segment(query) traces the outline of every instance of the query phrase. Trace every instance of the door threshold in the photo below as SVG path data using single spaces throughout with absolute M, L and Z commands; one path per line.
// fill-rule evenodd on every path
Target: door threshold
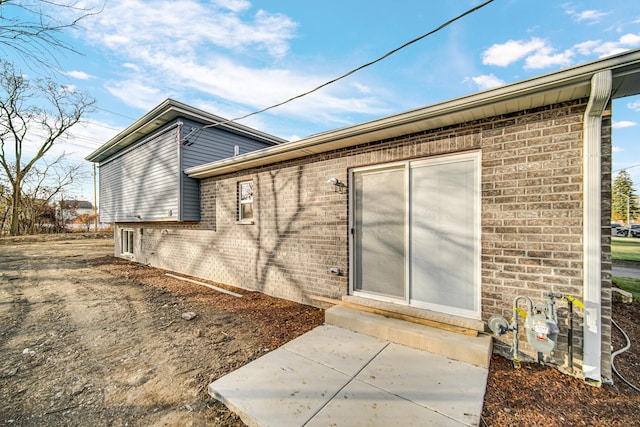
M 334 305 L 340 305 L 363 311 L 410 322 L 471 336 L 476 336 L 485 330 L 484 322 L 477 320 L 432 311 L 390 302 L 380 301 L 358 296 L 344 295 L 341 300 L 336 300 L 320 297 L 311 297 L 317 301 Z

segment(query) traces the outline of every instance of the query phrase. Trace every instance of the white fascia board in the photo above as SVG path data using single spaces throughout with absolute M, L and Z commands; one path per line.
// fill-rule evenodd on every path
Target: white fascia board
M 266 133 L 225 119 L 171 99 L 167 99 L 86 157 L 85 159 L 92 162 L 100 162 L 110 157 L 140 140 L 154 131 L 179 117 L 183 117 L 203 124 L 210 127 L 216 126 L 222 129 L 269 143 L 274 145 L 286 143 L 288 141 Z
M 494 116 L 590 96 L 591 78 L 597 72 L 636 65 L 640 68 L 640 49 L 639 49 L 567 69 L 444 102 L 348 127 L 313 135 L 301 140 L 251 152 L 241 156 L 226 159 L 190 168 L 184 171 L 188 176 L 199 179 L 226 174 L 245 169 L 351 146 L 359 144 L 427 130 L 472 120 Z

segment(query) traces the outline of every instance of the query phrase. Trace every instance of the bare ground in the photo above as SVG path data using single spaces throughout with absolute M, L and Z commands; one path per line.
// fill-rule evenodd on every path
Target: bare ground
M 238 298 L 164 276 L 164 271 L 126 262 L 106 255 L 112 251 L 112 240 L 21 241 L 2 239 L 0 245 L 0 399 L 0 425 L 39 426 L 222 426 L 243 425 L 234 415 L 207 395 L 206 388 L 209 383 L 323 322 L 323 312 L 317 309 L 269 297 L 259 293 L 234 290 L 245 296 Z M 183 320 L 182 313 L 195 312 L 195 319 Z
M 323 312 L 317 309 L 269 297 L 259 293 L 227 288 L 244 295 L 238 298 L 165 276 L 165 271 L 128 262 L 111 257 L 112 239 L 94 239 L 79 235 L 47 238 L 0 239 L 0 425 L 39 426 L 242 426 L 241 421 L 207 394 L 206 388 L 209 383 L 322 323 Z M 491 365 L 481 425 L 499 426 L 562 425 L 640 425 L 640 395 L 617 378 L 613 386 L 593 388 L 550 367 L 524 364 L 522 369 L 514 370 L 510 361 L 494 355 Z M 639 320 L 640 304 L 614 306 L 614 317 L 634 342 L 630 350 L 616 357 L 615 364 L 622 375 L 636 385 L 640 382 Z M 624 346 L 623 336 L 615 330 L 614 349 Z M 186 320 L 181 316 L 188 312 L 196 313 L 195 319 Z

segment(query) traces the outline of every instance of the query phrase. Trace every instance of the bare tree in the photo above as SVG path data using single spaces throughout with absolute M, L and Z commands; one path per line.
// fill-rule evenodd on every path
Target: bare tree
M 43 66 L 47 68 L 53 63 L 57 63 L 56 52 L 63 50 L 78 53 L 74 47 L 63 39 L 63 34 L 69 29 L 78 27 L 81 20 L 101 12 L 79 6 L 79 2 L 75 0 L 40 0 L 36 1 L 24 0 L 0 0 L 0 52 L 13 52 L 27 64 L 33 64 Z
M 72 185 L 80 179 L 87 179 L 89 174 L 83 163 L 68 162 L 67 156 L 63 154 L 51 162 L 44 159 L 31 169 L 23 181 L 22 188 L 22 203 L 20 223 L 22 231 L 31 234 L 42 232 L 58 232 L 63 230 L 62 224 L 58 224 L 55 206 L 57 196 L 67 192 Z
M 9 214 L 11 210 L 11 198 L 9 188 L 7 184 L 6 178 L 0 173 L 0 236 L 3 235 L 8 228 L 8 222 Z
M 36 163 L 45 156 L 61 136 L 65 135 L 92 107 L 94 100 L 81 92 L 71 90 L 48 79 L 38 79 L 32 82 L 16 71 L 13 65 L 5 61 L 0 61 L 0 163 L 9 183 L 11 199 L 10 235 L 19 235 L 19 215 L 21 207 L 22 185 L 25 179 Z

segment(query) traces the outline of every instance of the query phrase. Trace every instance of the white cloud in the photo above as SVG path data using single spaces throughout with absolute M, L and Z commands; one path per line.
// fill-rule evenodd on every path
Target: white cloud
M 596 10 L 589 10 L 579 11 L 568 10 L 567 13 L 572 16 L 575 21 L 580 22 L 589 21 L 589 23 L 596 23 L 600 21 L 602 17 L 609 15 L 610 13 Z
M 127 62 L 122 64 L 123 67 L 131 70 L 135 72 L 139 72 L 141 69 L 142 68 L 137 65 L 132 63 Z
M 574 45 L 573 48 L 578 53 L 582 55 L 590 55 L 604 43 L 600 40 L 590 40 Z
M 480 90 L 490 89 L 496 87 L 504 85 L 505 81 L 497 77 L 493 74 L 489 74 L 487 75 L 482 75 L 469 78 L 465 79 L 465 81 L 471 80 Z
M 605 57 L 623 52 L 640 46 L 640 34 L 628 33 L 614 41 L 592 40 L 585 41 L 574 45 L 569 49 L 559 52 L 545 40 L 534 38 L 528 41 L 524 40 L 510 40 L 502 44 L 494 44 L 483 53 L 483 63 L 488 65 L 507 66 L 524 59 L 524 69 L 528 70 L 548 68 L 556 66 L 561 67 L 571 66 L 576 55 Z
M 555 66 L 567 66 L 571 64 L 571 60 L 574 54 L 570 49 L 561 53 L 554 53 L 553 49 L 549 47 L 545 47 L 538 50 L 526 58 L 524 68 L 527 69 L 540 69 Z
M 221 8 L 225 8 L 231 11 L 236 12 L 240 12 L 249 9 L 251 5 L 249 1 L 243 0 L 211 0 L 211 2 Z
M 68 84 L 70 85 L 62 85 L 59 87 L 63 90 L 62 91 L 69 93 L 75 92 L 77 90 L 77 86 L 72 84 Z
M 95 43 L 102 44 L 113 50 L 119 50 L 134 58 L 145 49 L 150 49 L 171 52 L 176 55 L 199 55 L 203 53 L 200 49 L 210 44 L 220 48 L 233 49 L 245 49 L 249 47 L 263 51 L 275 57 L 281 57 L 286 54 L 289 48 L 288 41 L 294 37 L 297 24 L 283 14 L 273 14 L 259 9 L 250 20 L 243 20 L 243 16 L 238 13 L 246 11 L 250 5 L 245 1 L 202 3 L 192 0 L 169 1 L 165 0 L 146 1 L 138 0 L 121 0 L 107 3 L 103 12 L 86 24 L 89 28 L 87 34 Z
M 614 41 L 590 40 L 574 45 L 572 49 L 578 53 L 586 56 L 595 54 L 601 57 L 609 56 L 629 50 L 640 46 L 640 34 L 629 33 L 620 37 L 618 40 Z
M 118 98 L 128 105 L 134 107 L 144 110 L 148 110 L 157 105 L 171 95 L 165 94 L 154 88 L 149 86 L 143 82 L 133 79 L 135 80 L 124 80 L 107 85 L 107 90 L 114 96 Z
M 372 92 L 371 88 L 361 83 L 357 82 L 356 82 L 352 84 L 359 92 L 364 94 L 368 94 Z
M 539 38 L 533 38 L 529 41 L 519 40 L 510 40 L 502 44 L 494 44 L 483 53 L 483 63 L 488 65 L 507 66 L 522 59 L 525 59 L 524 69 L 537 69 L 546 68 L 552 66 L 566 66 L 571 64 L 571 60 L 574 55 L 573 51 L 569 50 L 559 53 L 555 53 L 555 49 L 546 41 Z
M 335 77 L 317 72 L 311 64 L 287 67 L 290 42 L 295 37 L 297 23 L 287 16 L 262 10 L 252 10 L 249 1 L 239 0 L 230 2 L 218 0 L 205 4 L 191 0 L 167 1 L 120 0 L 108 2 L 104 12 L 90 22 L 89 35 L 93 43 L 111 51 L 110 55 L 121 61 L 119 80 L 112 79 L 107 86 L 110 93 L 129 105 L 145 110 L 151 109 L 168 96 L 181 100 L 197 98 L 204 102 L 217 104 L 220 109 L 210 111 L 217 114 L 235 117 L 276 104 L 307 91 Z M 350 78 L 350 83 L 338 83 L 272 111 L 319 122 L 334 124 L 350 124 L 348 115 L 363 113 L 371 114 L 388 113 L 382 102 L 375 98 L 371 87 Z M 242 123 L 250 125 L 251 119 Z
M 532 38 L 530 41 L 510 40 L 502 44 L 495 44 L 488 48 L 483 54 L 483 63 L 487 65 L 495 65 L 505 67 L 527 56 L 533 52 L 540 50 L 546 46 L 546 42 L 538 38 Z
M 612 152 L 615 153 L 623 152 L 625 150 L 622 147 L 618 146 L 612 146 Z
M 628 108 L 637 112 L 640 112 L 640 100 L 638 100 L 631 102 L 627 103 L 627 106 Z
M 637 123 L 632 121 L 615 121 L 612 123 L 612 127 L 615 129 L 625 128 L 637 126 Z
M 70 71 L 66 73 L 70 77 L 82 80 L 88 80 L 93 78 L 95 77 L 85 72 L 79 71 Z
M 619 43 L 624 46 L 634 47 L 639 46 L 640 46 L 640 34 L 634 34 L 630 33 L 623 36 L 619 39 Z

